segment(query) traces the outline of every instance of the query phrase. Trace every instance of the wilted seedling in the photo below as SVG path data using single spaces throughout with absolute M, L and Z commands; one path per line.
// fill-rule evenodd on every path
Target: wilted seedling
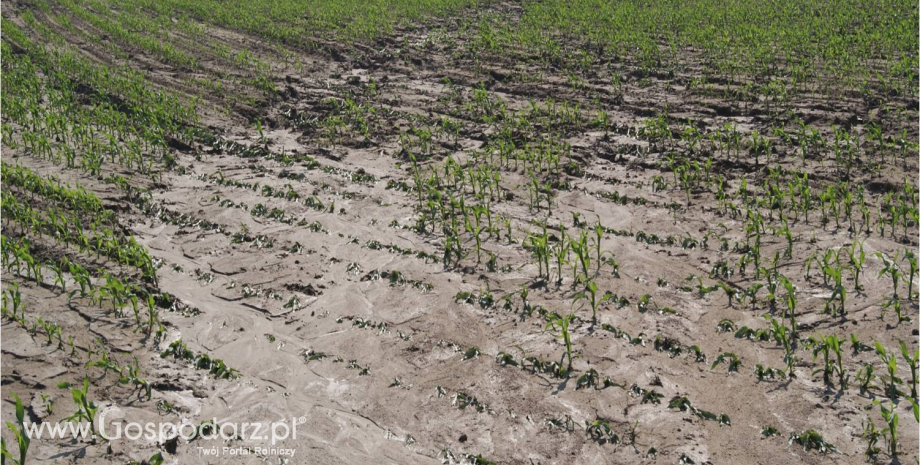
M 544 424 L 552 431 L 556 428 L 565 432 L 570 432 L 574 431 L 575 423 L 571 416 L 566 414 L 556 418 L 548 418 L 544 420 Z
M 627 341 L 632 340 L 628 333 L 625 332 L 608 323 L 602 323 L 601 328 L 612 333 L 613 333 L 614 337 L 619 339 L 623 339 Z
M 759 380 L 770 379 L 785 378 L 785 373 L 781 370 L 770 367 L 764 368 L 761 364 L 757 364 L 755 368 L 755 375 Z
M 780 435 L 780 433 L 777 429 L 772 426 L 768 425 L 768 426 L 763 427 L 761 431 L 761 435 L 766 438 Z
M 485 412 L 492 414 L 492 410 L 489 405 L 481 402 L 475 397 L 463 392 L 457 392 L 452 398 L 451 405 L 455 406 L 459 409 L 463 410 L 469 407 L 473 407 L 477 412 L 481 413 Z
M 161 358 L 171 357 L 178 360 L 184 360 L 190 362 L 198 369 L 208 370 L 211 374 L 220 379 L 234 379 L 239 377 L 240 373 L 235 369 L 227 367 L 225 363 L 220 359 L 212 358 L 206 354 L 202 353 L 196 355 L 194 352 L 187 348 L 187 346 L 180 338 L 169 345 L 160 355 Z
M 163 399 L 157 401 L 155 405 L 157 412 L 162 415 L 168 415 L 177 412 L 176 407 L 171 403 Z
M 746 326 L 743 326 L 735 332 L 735 337 L 741 339 L 748 339 L 754 341 L 769 341 L 773 336 L 772 329 L 763 329 L 755 330 Z
M 671 358 L 678 356 L 683 353 L 683 347 L 681 343 L 675 339 L 668 337 L 656 336 L 654 343 L 654 350 L 661 352 L 667 352 Z
M 735 324 L 732 320 L 728 319 L 722 319 L 717 326 L 717 332 L 731 332 L 736 330 Z
M 660 399 L 664 396 L 658 392 L 654 390 L 648 390 L 640 387 L 634 383 L 629 389 L 629 395 L 634 397 L 641 398 L 641 404 L 660 404 Z
M 493 307 L 495 303 L 495 299 L 487 285 L 486 290 L 480 292 L 478 300 L 479 305 L 483 309 L 488 309 Z
M 867 417 L 866 421 L 863 422 L 864 431 L 861 437 L 867 441 L 867 449 L 865 453 L 867 459 L 871 459 L 882 451 L 876 445 L 883 435 L 883 431 L 878 431 L 871 417 Z
M 576 390 L 578 390 L 587 387 L 593 387 L 596 389 L 598 385 L 599 374 L 596 370 L 592 368 L 587 371 L 577 379 L 576 386 Z
M 475 301 L 475 295 L 469 292 L 458 292 L 454 298 L 455 302 L 468 304 L 472 305 Z
M 690 350 L 694 355 L 695 362 L 704 363 L 707 361 L 706 357 L 701 348 L 697 345 L 690 346 Z
M 640 332 L 640 334 L 633 338 L 629 341 L 631 345 L 640 345 L 644 347 L 646 345 L 647 339 L 646 341 L 647 336 L 644 332 Z
M 608 443 L 615 444 L 619 444 L 620 441 L 618 435 L 613 431 L 608 422 L 600 418 L 598 418 L 592 421 L 585 420 L 586 430 L 586 435 L 594 441 L 600 444 Z
M 360 265 L 358 263 L 352 262 L 353 263 L 349 263 L 346 267 L 346 273 L 353 276 L 356 276 L 360 274 L 362 269 Z
M 730 426 L 731 424 L 730 419 L 727 414 L 717 415 L 711 412 L 705 410 L 699 409 L 692 405 L 688 398 L 684 396 L 674 396 L 668 404 L 668 408 L 677 409 L 684 412 L 688 412 L 702 419 L 714 421 L 718 421 L 720 425 Z
M 496 360 L 500 366 L 518 366 L 518 363 L 511 354 L 505 352 L 501 352 L 496 355 Z
M 799 433 L 790 435 L 789 444 L 795 443 L 802 446 L 805 451 L 815 450 L 822 454 L 826 454 L 830 452 L 838 452 L 835 446 L 826 442 L 821 434 L 814 430 L 810 429 Z
M 711 369 L 715 369 L 716 367 L 724 362 L 728 362 L 728 373 L 737 372 L 742 365 L 741 361 L 736 354 L 729 352 L 724 352 L 718 356 L 714 362 L 711 366 Z
M 683 396 L 676 396 L 670 400 L 668 407 L 674 409 L 678 409 L 684 412 L 694 412 L 695 410 L 687 397 Z
M 607 376 L 606 375 L 602 381 L 602 388 L 605 389 L 609 387 L 618 387 L 625 390 L 627 388 L 626 387 L 625 383 L 617 383 L 613 381 L 610 377 Z
M 497 465 L 497 463 L 492 461 L 485 458 L 480 455 L 464 454 L 464 460 L 466 464 L 473 465 Z
M 468 360 L 474 358 L 478 358 L 481 353 L 479 349 L 475 347 L 471 347 L 464 352 L 463 360 Z
M 648 306 L 651 301 L 652 297 L 648 294 L 643 294 L 637 304 L 638 309 L 641 313 L 645 313 L 648 309 Z
M 312 349 L 309 349 L 303 353 L 303 357 L 305 361 L 309 362 L 310 361 L 319 361 L 324 359 L 328 357 L 327 353 L 322 352 L 318 352 Z
M 659 405 L 664 395 L 654 390 L 642 390 L 641 403 L 644 404 L 652 404 Z
M 875 350 L 871 345 L 864 344 L 858 340 L 858 338 L 855 333 L 851 335 L 850 339 L 852 350 L 852 354 L 854 357 L 863 352 L 870 352 Z
M 351 360 L 350 359 L 346 365 L 346 369 L 351 369 L 358 370 L 358 376 L 366 376 L 370 374 L 369 367 L 363 367 L 357 363 L 356 358 Z

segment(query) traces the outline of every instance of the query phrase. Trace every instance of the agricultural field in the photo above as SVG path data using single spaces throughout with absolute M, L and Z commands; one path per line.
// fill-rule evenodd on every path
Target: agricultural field
M 5 0 L 2 5 L 2 345 L 2 463 L 224 464 L 714 464 L 919 463 L 918 375 L 918 169 L 918 4 L 907 0 L 648 1 L 644 0 L 310 0 Z M 212 437 L 223 425 L 283 421 L 297 432 L 274 441 L 250 436 Z M 110 437 L 126 422 L 191 425 L 186 437 Z M 91 424 L 89 437 L 32 437 L 30 427 Z

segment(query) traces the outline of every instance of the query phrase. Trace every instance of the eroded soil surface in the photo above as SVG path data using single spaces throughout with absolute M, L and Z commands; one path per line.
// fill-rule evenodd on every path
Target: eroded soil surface
M 850 337 L 896 351 L 904 395 L 899 398 L 901 464 L 917 460 L 918 425 L 909 409 L 910 370 L 897 349 L 900 340 L 917 349 L 916 298 L 908 298 L 906 261 L 899 305 L 914 321 L 899 321 L 887 303 L 893 290 L 880 257 L 917 250 L 916 223 L 880 232 L 875 224 L 882 197 L 916 181 L 917 158 L 893 159 L 878 171 L 859 166 L 843 174 L 826 147 L 801 157 L 798 146 L 773 135 L 775 103 L 726 101 L 722 92 L 743 84 L 711 80 L 709 90 L 688 85 L 701 71 L 700 58 L 689 53 L 675 76 L 647 76 L 625 63 L 601 63 L 575 87 L 562 70 L 508 58 L 469 55 L 465 37 L 451 21 L 434 22 L 374 43 L 297 52 L 303 68 L 272 62 L 280 96 L 260 107 L 227 104 L 215 93 L 200 104 L 201 126 L 215 138 L 173 143 L 174 166 L 157 183 L 112 164 L 103 174 L 120 173 L 149 195 L 133 195 L 105 180 L 4 144 L 2 161 L 87 188 L 117 214 L 117 222 L 158 261 L 157 286 L 178 302 L 161 312 L 167 335 L 157 342 L 106 306 L 55 287 L 49 272 L 40 283 L 7 270 L 5 284 L 18 283 L 27 317 L 56 321 L 65 337 L 62 347 L 6 318 L 3 323 L 3 421 L 13 421 L 11 390 L 24 398 L 31 421 L 60 421 L 75 410 L 64 382 L 77 386 L 89 374 L 89 396 L 101 405 L 118 405 L 126 419 L 237 422 L 306 417 L 296 436 L 276 445 L 297 449 L 289 463 L 457 463 L 477 456 L 500 463 L 677 463 L 684 456 L 699 464 L 865 462 L 864 421 L 883 424 L 873 398 L 888 403 L 882 378 L 861 393 L 856 373 L 870 361 L 883 379 L 888 376 L 874 350 L 853 351 Z M 735 337 L 741 327 L 770 331 L 769 314 L 781 321 L 788 292 L 778 283 L 775 306 L 768 303 L 769 274 L 741 258 L 752 237 L 741 193 L 743 179 L 752 198 L 764 198 L 764 182 L 793 183 L 793 172 L 808 173 L 814 195 L 843 180 L 864 189 L 871 224 L 857 211 L 822 224 L 820 201 L 808 213 L 764 209 L 759 266 L 787 277 L 796 286 L 798 335 L 795 378 L 757 379 L 756 366 L 786 370 L 783 347 L 771 336 Z M 203 457 L 198 449 L 211 442 L 33 440 L 29 461 L 57 463 L 125 463 L 161 452 L 168 463 L 279 463 L 279 457 Z M 832 89 L 801 93 L 782 107 L 828 138 L 838 126 L 861 131 L 867 121 L 901 125 L 916 139 L 916 97 L 895 101 L 910 117 L 890 121 L 856 95 Z M 746 148 L 724 149 L 705 138 L 694 148 L 684 138 L 652 138 L 644 121 L 666 113 L 674 132 L 688 120 L 703 133 L 732 125 L 744 136 L 756 130 L 775 141 L 772 149 L 755 160 Z M 529 234 L 542 235 L 545 220 L 550 250 L 584 232 L 598 301 L 597 322 L 593 322 L 590 300 L 575 299 L 585 286 L 574 278 L 584 271 L 571 250 L 559 273 L 555 256 L 549 258 L 549 281 L 534 259 Z M 856 292 L 853 272 L 844 270 L 845 317 L 823 313 L 835 290 L 820 271 L 826 251 L 849 247 L 859 240 L 867 257 Z M 120 264 L 34 234 L 5 218 L 5 238 L 29 238 L 40 257 L 81 259 L 101 270 L 117 270 Z M 841 338 L 849 387 L 822 378 L 823 359 L 806 342 L 820 333 Z M 220 379 L 161 352 L 179 338 L 194 352 L 207 354 L 239 372 L 239 378 Z M 86 366 L 104 351 L 123 364 L 135 362 L 153 390 L 150 399 L 103 368 Z M 676 154 L 710 167 L 688 194 L 667 160 Z M 133 58 L 154 84 L 168 88 L 182 80 L 175 69 L 140 54 Z M 547 324 L 554 314 L 578 316 L 570 325 L 573 367 L 566 377 L 555 373 L 567 365 L 564 343 Z M 446 236 L 439 216 L 456 214 L 465 258 L 445 260 Z M 839 450 L 826 456 L 789 441 L 790 435 L 813 429 Z M 235 45 L 255 38 L 209 26 L 208 35 Z M 585 426 L 600 418 L 617 436 L 594 439 Z M 723 353 L 734 353 L 742 363 L 736 373 L 712 363 Z M 409 152 L 417 159 L 423 185 L 436 186 L 420 195 Z M 721 200 L 709 176 L 725 179 L 729 199 Z M 455 196 L 431 213 L 432 191 Z M 104 57 L 101 44 L 82 43 L 86 55 Z M 608 68 L 625 76 L 619 88 L 610 84 Z M 481 221 L 482 252 L 477 256 L 474 228 Z M 740 296 L 759 282 L 765 285 L 754 298 Z M 220 446 L 256 446 L 261 442 L 236 440 Z M 599 220 L 602 262 L 594 256 Z M 790 255 L 782 228 L 787 225 L 794 243 Z M 683 396 L 693 408 L 668 407 Z M 595 123 L 599 109 L 609 115 L 606 124 Z M 762 436 L 766 426 L 776 427 L 779 436 Z M 49 413 L 42 395 L 55 399 Z

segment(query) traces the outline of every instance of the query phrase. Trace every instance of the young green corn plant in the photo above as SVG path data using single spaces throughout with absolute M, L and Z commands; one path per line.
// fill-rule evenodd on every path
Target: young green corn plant
M 553 255 L 556 261 L 557 267 L 557 286 L 561 285 L 563 281 L 563 266 L 569 263 L 567 259 L 571 248 L 570 242 L 566 238 L 565 226 L 560 226 L 560 240 L 553 248 Z
M 140 399 L 140 394 L 146 394 L 146 399 L 150 400 L 152 396 L 152 386 L 146 380 L 139 378 L 140 370 L 138 361 L 135 355 L 133 364 L 129 363 L 123 368 L 119 380 L 119 384 L 131 384 L 140 391 L 139 396 Z
M 596 273 L 600 273 L 601 266 L 604 262 L 603 255 L 609 255 L 602 252 L 601 242 L 606 229 L 601 223 L 599 217 L 594 225 L 595 239 L 594 243 L 596 252 L 597 268 Z
M 543 225 L 543 230 L 541 235 L 532 234 L 527 238 L 528 242 L 528 248 L 532 251 L 532 255 L 538 264 L 538 279 L 544 280 L 548 281 L 550 271 L 549 262 L 551 254 L 548 241 L 548 235 L 545 222 Z
M 12 305 L 12 317 L 14 320 L 25 319 L 25 312 L 22 303 L 22 295 L 19 289 L 19 284 L 14 282 L 10 284 L 6 291 L 10 298 L 10 301 Z M 19 317 L 20 309 L 22 310 L 21 317 Z
M 571 372 L 573 361 L 571 337 L 569 329 L 571 321 L 574 319 L 574 314 L 559 315 L 554 313 L 549 317 L 544 330 L 551 330 L 556 332 L 556 336 L 564 342 L 565 348 L 565 354 L 568 358 L 568 364 L 564 373 L 560 371 L 559 375 L 566 376 Z
M 794 239 L 791 231 L 787 223 L 785 223 L 785 217 L 783 217 L 784 223 L 783 228 L 775 230 L 775 235 L 780 235 L 786 239 L 787 245 L 783 255 L 786 259 L 792 258 L 793 250 Z
M 592 310 L 592 326 L 597 325 L 597 310 L 600 304 L 597 298 L 597 292 L 598 288 L 596 283 L 593 279 L 588 281 L 584 290 L 575 295 L 573 304 L 581 300 L 587 300 Z
M 780 279 L 787 293 L 786 302 L 786 310 L 783 314 L 783 321 L 789 316 L 791 330 L 790 339 L 795 340 L 797 335 L 796 312 L 796 305 L 797 303 L 795 286 L 786 278 L 780 275 Z
M 4 463 L 8 458 L 14 465 L 25 465 L 28 451 L 30 444 L 30 438 L 27 433 L 24 423 L 25 411 L 22 401 L 15 393 L 10 393 L 15 403 L 15 410 L 16 424 L 9 422 L 5 423 L 15 436 L 18 450 L 18 459 L 15 457 L 6 448 L 4 439 L 0 453 L 0 457 L 2 457 Z
M 866 363 L 863 369 L 858 370 L 855 379 L 859 383 L 860 395 L 866 395 L 873 387 L 872 382 L 876 377 L 874 373 L 874 365 L 871 363 Z
M 859 241 L 854 241 L 850 247 L 845 249 L 848 256 L 850 265 L 854 275 L 854 288 L 856 292 L 862 292 L 862 287 L 859 283 L 860 274 L 864 266 L 866 255 L 863 247 L 863 243 Z
M 823 380 L 826 386 L 832 386 L 831 378 L 835 372 L 839 375 L 839 388 L 842 390 L 846 389 L 846 383 L 848 379 L 842 366 L 842 352 L 840 346 L 839 340 L 836 335 L 828 336 L 818 334 L 808 339 L 813 348 L 813 356 L 815 360 L 822 355 L 824 359 L 824 368 L 813 371 L 813 375 L 819 373 L 823 373 Z M 837 357 L 838 364 L 835 366 L 833 356 Z
M 836 335 L 832 335 L 824 339 L 828 345 L 833 355 L 835 355 L 836 361 L 835 371 L 838 377 L 838 388 L 841 390 L 846 390 L 848 386 L 849 377 L 842 363 L 842 350 L 840 341 Z
M 887 349 L 878 342 L 875 343 L 876 352 L 881 359 L 888 371 L 888 378 L 885 390 L 885 394 L 888 398 L 893 400 L 898 398 L 900 395 L 897 385 L 902 383 L 901 379 L 897 377 L 897 360 L 895 354 Z
M 842 281 L 842 272 L 843 268 L 831 267 L 825 267 L 825 272 L 834 279 L 833 291 L 831 295 L 825 302 L 825 307 L 824 312 L 835 316 L 839 315 L 845 320 L 845 303 L 847 293 Z M 834 304 L 835 300 L 839 300 L 839 305 Z
M 89 424 L 94 442 L 96 435 L 94 421 L 98 407 L 95 403 L 89 400 L 88 394 L 89 379 L 85 376 L 82 389 L 71 389 L 71 393 L 75 404 L 77 405 L 78 409 L 74 414 L 64 419 L 65 422 L 85 421 Z M 103 439 L 106 439 L 103 435 Z
M 912 290 L 914 289 L 913 284 L 918 273 L 918 260 L 916 254 L 910 250 L 905 253 L 905 258 L 908 262 L 909 269 L 908 290 L 908 300 L 913 300 L 917 294 Z
M 880 278 L 886 275 L 886 274 L 890 276 L 893 284 L 893 295 L 891 299 L 893 301 L 898 299 L 898 285 L 901 280 L 902 275 L 899 267 L 896 262 L 897 258 L 890 261 L 888 259 L 885 255 L 879 252 L 875 255 L 883 261 L 884 266 L 877 276 Z
M 786 372 L 789 378 L 796 378 L 794 368 L 797 361 L 795 355 L 789 328 L 776 319 L 771 317 L 771 324 L 772 332 L 777 343 L 781 345 L 784 349 L 784 361 L 786 364 Z
M 911 395 L 914 404 L 918 404 L 918 366 L 920 366 L 920 347 L 915 351 L 913 356 L 911 356 L 906 344 L 902 341 L 899 341 L 902 356 L 908 364 L 911 374 Z
M 889 400 L 889 406 L 886 406 L 877 400 L 872 401 L 880 407 L 881 414 L 888 427 L 881 431 L 882 436 L 887 434 L 886 439 L 888 444 L 889 454 L 893 459 L 898 456 L 898 434 L 897 430 L 899 421 L 899 417 L 896 411 L 896 406 L 893 401 Z
M 728 299 L 728 303 L 729 307 L 733 307 L 733 301 L 736 297 L 738 295 L 739 291 L 726 283 L 722 281 L 717 282 L 717 286 L 724 291 Z
M 573 267 L 573 274 L 575 274 L 573 285 L 586 282 L 590 275 L 591 259 L 588 242 L 588 237 L 585 231 L 582 231 L 577 240 L 570 240 L 570 246 L 577 259 L 577 264 L 581 265 L 581 272 L 579 275 L 577 267 Z

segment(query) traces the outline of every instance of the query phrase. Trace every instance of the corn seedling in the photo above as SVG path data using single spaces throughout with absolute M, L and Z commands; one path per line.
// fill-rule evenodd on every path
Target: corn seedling
M 887 426 L 880 433 L 885 436 L 888 446 L 889 455 L 893 458 L 898 456 L 898 429 L 899 417 L 897 413 L 895 404 L 892 401 L 887 407 L 882 403 L 875 399 L 873 403 L 879 406 L 882 416 Z
M 900 349 L 902 356 L 908 364 L 911 374 L 911 392 L 910 394 L 915 404 L 918 402 L 918 367 L 920 367 L 920 349 L 916 349 L 912 357 L 906 345 L 903 341 L 899 341 Z
M 878 342 L 876 342 L 875 345 L 877 355 L 879 356 L 888 372 L 888 376 L 885 388 L 885 395 L 890 399 L 897 399 L 901 393 L 897 386 L 902 383 L 901 379 L 897 377 L 897 359 L 895 354 L 887 349 Z
M 69 422 L 77 422 L 82 421 L 89 424 L 93 439 L 95 442 L 96 434 L 94 421 L 98 407 L 93 401 L 89 400 L 88 395 L 89 379 L 85 377 L 83 383 L 82 389 L 70 389 L 74 402 L 79 409 L 73 414 L 63 420 Z M 103 436 L 103 439 L 109 439 Z
M 24 423 L 25 411 L 22 401 L 15 393 L 10 393 L 15 403 L 15 413 L 16 423 L 6 422 L 7 428 L 11 430 L 15 437 L 18 452 L 18 456 L 14 457 L 12 453 L 6 449 L 5 440 L 3 443 L 2 451 L 0 451 L 1 455 L 4 460 L 9 459 L 14 465 L 25 465 L 28 451 L 30 444 L 30 438 L 26 431 L 26 427 Z
M 564 357 L 568 357 L 568 365 L 563 373 L 560 368 L 559 374 L 563 377 L 571 372 L 573 360 L 571 337 L 569 329 L 570 324 L 574 317 L 573 313 L 560 316 L 553 314 L 548 320 L 544 330 L 551 330 L 555 332 L 557 337 L 563 341 L 565 348 L 565 352 Z

